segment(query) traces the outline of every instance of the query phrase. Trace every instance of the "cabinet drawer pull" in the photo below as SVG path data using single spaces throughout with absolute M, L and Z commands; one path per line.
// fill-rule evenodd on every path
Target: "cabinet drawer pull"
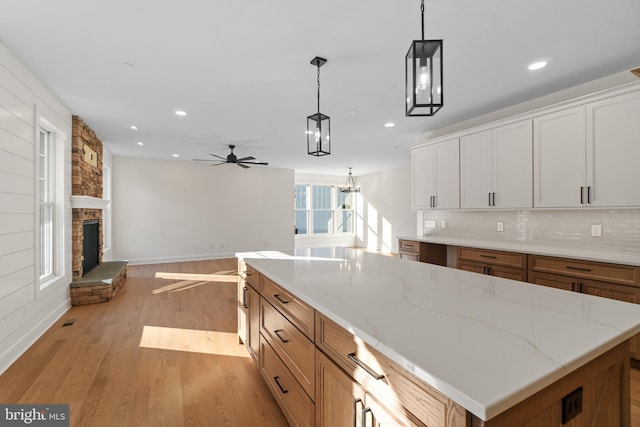
M 363 407 L 362 412 L 362 425 L 363 427 L 367 427 L 368 424 L 366 419 L 367 413 L 371 413 L 373 419 L 373 413 L 371 408 L 367 407 Z M 373 423 L 372 426 L 373 427 Z
M 364 370 L 370 375 L 376 379 L 377 380 L 379 380 L 385 378 L 385 375 L 379 374 L 372 369 L 363 362 L 357 358 L 355 353 L 351 353 L 347 355 L 350 360 L 351 360 L 358 366 Z
M 288 390 L 284 388 L 283 387 L 280 383 L 279 380 L 279 376 L 275 376 L 274 379 L 274 380 L 282 393 L 283 394 L 289 393 L 288 392 Z
M 357 412 L 358 414 L 357 406 L 358 404 L 362 404 L 364 410 L 364 405 L 362 401 L 362 399 L 358 398 L 353 401 L 353 427 L 356 427 L 357 425 Z
M 248 289 L 247 287 L 243 287 L 243 300 L 242 304 L 245 309 L 249 308 L 248 304 L 247 303 L 247 293 Z
M 278 330 L 275 330 L 274 333 L 282 342 L 282 343 L 286 343 L 290 341 L 288 340 L 283 338 L 279 333 L 283 331 L 282 329 Z
M 248 277 L 249 276 L 253 275 L 248 271 L 244 270 L 246 271 L 243 271 L 243 274 Z
M 273 296 L 280 302 L 283 304 L 285 304 L 289 303 L 289 301 L 283 300 L 280 296 L 280 294 L 274 294 Z
M 480 254 L 480 257 L 487 258 L 496 259 L 497 257 L 497 256 L 482 254 Z
M 576 267 L 570 266 L 565 266 L 566 269 L 581 271 L 589 272 L 593 271 L 589 268 Z

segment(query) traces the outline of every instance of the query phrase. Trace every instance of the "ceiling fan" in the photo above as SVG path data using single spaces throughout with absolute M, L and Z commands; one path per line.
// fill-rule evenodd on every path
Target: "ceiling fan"
M 237 158 L 237 157 L 233 152 L 235 145 L 229 145 L 231 152 L 226 158 L 215 154 L 211 154 L 209 155 L 218 158 L 216 159 L 193 159 L 196 161 L 211 161 L 218 162 L 211 165 L 216 166 L 229 163 L 235 164 L 243 168 L 249 168 L 248 164 L 257 165 L 268 165 L 268 162 L 254 162 L 255 157 L 251 156 L 241 158 Z

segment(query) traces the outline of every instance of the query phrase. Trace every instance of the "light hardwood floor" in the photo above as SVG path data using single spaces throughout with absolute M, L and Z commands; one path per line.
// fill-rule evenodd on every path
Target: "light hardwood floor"
M 128 276 L 122 289 L 110 303 L 71 308 L 58 322 L 0 377 L 0 403 L 70 403 L 71 426 L 242 426 L 287 426 L 286 421 L 261 378 L 251 358 L 237 339 L 235 260 L 230 259 L 128 267 Z M 640 370 L 631 371 L 632 426 L 640 427 Z M 72 326 L 61 326 L 70 319 L 76 319 Z

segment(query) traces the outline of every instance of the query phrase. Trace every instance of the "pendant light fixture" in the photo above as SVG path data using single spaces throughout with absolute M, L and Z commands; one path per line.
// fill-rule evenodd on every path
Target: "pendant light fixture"
M 421 0 L 422 39 L 413 41 L 406 55 L 406 87 L 405 98 L 406 116 L 432 116 L 442 108 L 444 95 L 443 86 L 443 40 L 424 40 L 424 0 Z
M 345 186 L 341 187 L 340 190 L 341 192 L 346 193 L 360 192 L 360 188 L 356 184 L 352 175 L 352 169 L 350 166 L 347 180 Z
M 330 117 L 320 113 L 320 67 L 325 64 L 327 59 L 316 57 L 311 60 L 311 64 L 317 67 L 317 112 L 307 117 L 307 139 L 308 155 L 319 156 L 329 155 L 331 150 L 330 131 Z

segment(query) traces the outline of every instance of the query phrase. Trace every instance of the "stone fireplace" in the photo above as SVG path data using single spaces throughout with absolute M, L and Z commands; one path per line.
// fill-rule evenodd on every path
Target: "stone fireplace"
M 126 262 L 118 262 L 102 263 L 102 257 L 104 238 L 103 210 L 108 201 L 103 200 L 103 144 L 92 129 L 85 124 L 78 116 L 72 116 L 72 194 L 71 198 L 72 216 L 72 258 L 73 280 L 71 284 L 71 301 L 73 305 L 86 304 L 110 301 L 121 286 L 126 275 Z M 84 228 L 87 223 L 97 224 L 97 236 L 91 239 L 92 251 L 91 256 L 98 265 L 90 271 L 86 271 L 85 244 L 89 244 L 89 239 L 85 239 Z

